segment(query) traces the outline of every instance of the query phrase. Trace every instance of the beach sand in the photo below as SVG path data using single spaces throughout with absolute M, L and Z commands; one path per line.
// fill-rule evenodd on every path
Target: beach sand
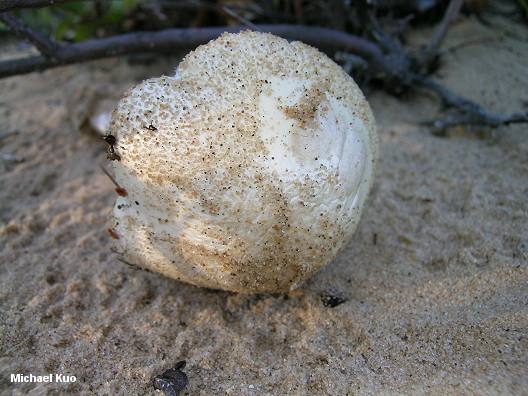
M 380 129 L 380 168 L 357 233 L 336 260 L 291 294 L 247 296 L 195 287 L 125 266 L 110 250 L 108 222 L 115 196 L 114 187 L 99 167 L 105 163 L 105 143 L 89 129 L 86 119 L 105 101 L 113 103 L 131 86 L 145 78 L 173 73 L 177 59 L 159 59 L 148 64 L 128 64 L 126 60 L 105 60 L 0 80 L 0 390 L 4 395 L 77 394 L 118 395 L 156 395 L 151 378 L 184 359 L 189 382 L 185 395 L 266 395 L 441 394 L 528 394 L 528 125 L 504 127 L 491 131 L 484 128 L 458 128 L 439 138 L 419 122 L 439 116 L 441 105 L 433 95 L 418 92 L 399 99 L 379 91 L 367 93 Z M 434 77 L 455 90 L 499 112 L 528 110 L 528 29 L 497 17 L 489 27 L 472 18 L 464 18 L 454 25 L 444 46 L 443 65 Z M 11 373 L 33 374 L 62 373 L 78 377 L 73 384 L 10 384 Z M 323 304 L 324 295 L 346 300 L 335 308 Z M 428 37 L 429 29 L 409 38 L 416 43 Z

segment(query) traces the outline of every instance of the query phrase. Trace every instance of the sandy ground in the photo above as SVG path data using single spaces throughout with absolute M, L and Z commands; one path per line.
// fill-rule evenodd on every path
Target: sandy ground
M 105 145 L 82 123 L 102 99 L 118 99 L 125 89 L 143 78 L 172 72 L 174 62 L 160 60 L 150 65 L 128 65 L 125 61 L 107 60 L 0 81 L 0 341 L 0 389 L 5 395 L 47 394 L 154 395 L 152 377 L 185 358 L 189 383 L 186 394 L 276 395 L 417 394 L 528 394 L 528 126 L 515 126 L 494 131 L 457 129 L 444 138 L 436 137 L 417 123 L 438 113 L 439 105 L 430 95 L 415 95 L 402 102 L 383 93 L 372 93 L 369 97 L 379 124 L 381 155 L 379 175 L 358 230 L 348 247 L 335 261 L 291 295 L 245 296 L 197 288 L 125 266 L 111 252 L 106 223 L 115 197 L 112 185 L 98 167 L 104 160 Z M 528 108 L 528 30 L 498 18 L 491 29 L 471 19 L 455 25 L 446 44 L 445 63 L 437 77 L 457 91 L 501 112 Z M 59 373 L 77 376 L 76 384 L 10 384 L 10 373 L 36 374 Z M 347 299 L 334 309 L 323 304 L 320 296 L 327 294 Z

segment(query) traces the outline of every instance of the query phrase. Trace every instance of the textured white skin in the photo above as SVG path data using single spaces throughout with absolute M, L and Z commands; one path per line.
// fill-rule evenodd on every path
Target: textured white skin
M 114 211 L 117 248 L 129 262 L 196 285 L 249 293 L 292 290 L 337 254 L 355 230 L 371 184 L 377 155 L 377 144 L 374 121 L 367 103 L 352 79 L 322 53 L 301 43 L 290 43 L 269 34 L 246 32 L 237 35 L 227 34 L 188 55 L 178 68 L 177 76 L 148 80 L 129 92 L 113 114 L 111 128 L 118 141 L 116 149 L 122 160 L 113 162 L 116 181 L 129 192 L 126 197 L 118 197 Z
M 268 164 L 272 170 L 284 176 L 286 180 L 297 179 L 306 175 L 315 176 L 321 164 L 348 176 L 342 179 L 346 190 L 352 195 L 357 194 L 359 185 L 368 159 L 365 147 L 367 143 L 362 136 L 369 136 L 364 122 L 360 119 L 351 115 L 343 105 L 327 94 L 326 99 L 331 110 L 323 113 L 316 112 L 316 118 L 317 128 L 315 133 L 309 133 L 297 125 L 295 121 L 287 117 L 278 107 L 282 105 L 294 106 L 302 95 L 304 88 L 311 86 L 309 81 L 284 78 L 270 78 L 271 83 L 269 91 L 260 95 L 258 109 L 260 118 L 262 123 L 258 131 L 259 136 L 263 139 L 270 153 L 274 153 L 275 160 Z M 354 166 L 351 161 L 357 162 L 360 166 Z M 350 128 L 354 131 L 354 135 L 349 132 Z

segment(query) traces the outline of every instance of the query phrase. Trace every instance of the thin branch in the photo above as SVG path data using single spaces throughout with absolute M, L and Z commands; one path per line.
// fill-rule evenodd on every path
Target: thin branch
M 100 165 L 100 167 L 103 172 L 111 181 L 115 186 L 115 187 L 120 189 L 123 188 L 119 185 L 115 179 L 108 171 L 103 165 Z
M 121 257 L 116 257 L 117 260 L 125 264 L 131 268 L 135 270 L 144 271 L 150 273 L 152 273 L 152 270 L 149 269 L 130 262 Z M 124 254 L 122 253 L 117 251 L 116 249 L 112 248 L 110 249 L 115 253 L 120 254 Z M 116 232 L 114 231 L 112 230 L 112 232 Z
M 17 35 L 33 44 L 39 51 L 44 56 L 49 59 L 54 59 L 58 46 L 54 41 L 39 33 L 33 30 L 32 29 L 10 13 L 6 12 L 4 13 L 0 13 L 0 20 L 4 23 Z
M 519 112 L 508 114 L 495 113 L 487 110 L 477 103 L 456 94 L 444 86 L 424 76 L 415 76 L 413 81 L 417 84 L 436 93 L 443 101 L 448 106 L 457 110 L 458 113 L 450 116 L 442 120 L 436 120 L 426 123 L 437 129 L 444 130 L 450 127 L 461 125 L 482 125 L 489 126 L 494 128 L 503 125 L 508 125 L 518 123 L 528 123 L 528 112 L 523 113 Z
M 420 64 L 425 65 L 429 65 L 434 58 L 446 35 L 450 25 L 458 16 L 464 1 L 465 0 L 451 0 L 441 21 L 432 36 L 429 43 L 422 51 L 419 57 Z
M 225 6 L 221 6 L 221 10 L 223 11 L 233 18 L 237 20 L 237 21 L 253 30 L 258 31 L 259 29 L 257 26 L 250 21 L 236 13 L 236 12 L 230 9 L 229 7 Z
M 429 78 L 419 75 L 415 75 L 413 78 L 413 82 L 434 92 L 440 97 L 447 106 L 457 108 L 464 112 L 473 113 L 477 113 L 482 111 L 482 107 L 479 105 L 473 102 L 454 93 L 444 86 L 434 81 Z
M 391 79 L 405 87 L 412 87 L 419 86 L 433 92 L 440 97 L 446 105 L 456 110 L 457 114 L 452 115 L 446 119 L 426 123 L 437 129 L 444 130 L 455 125 L 483 125 L 494 127 L 516 123 L 528 123 L 528 113 L 520 113 L 503 114 L 490 112 L 477 103 L 456 94 L 444 86 L 427 77 L 419 70 L 429 61 L 434 57 L 447 31 L 449 24 L 458 14 L 463 1 L 451 0 L 442 22 L 434 35 L 430 45 L 426 51 L 430 51 L 431 58 L 419 58 L 413 63 L 400 41 L 396 37 L 386 34 L 381 27 L 374 15 L 370 13 L 370 18 L 373 28 L 372 32 L 378 43 L 386 52 L 382 60 L 385 80 Z
M 115 186 L 115 190 L 118 195 L 121 196 L 127 196 L 127 190 L 122 187 L 121 187 L 115 179 L 107 170 L 103 165 L 100 165 L 101 168 L 103 172 L 111 181 Z
M 528 113 L 515 113 L 507 115 L 489 112 L 478 104 L 455 94 L 445 87 L 421 74 L 415 72 L 406 50 L 398 41 L 387 36 L 375 26 L 375 31 L 379 44 L 362 37 L 352 35 L 345 32 L 332 29 L 299 25 L 255 25 L 258 30 L 271 33 L 292 40 L 299 40 L 322 49 L 338 49 L 350 52 L 365 59 L 373 71 L 380 71 L 384 79 L 393 81 L 404 86 L 418 85 L 434 92 L 449 106 L 457 109 L 458 115 L 443 121 L 438 121 L 433 125 L 442 128 L 463 124 L 473 124 L 488 125 L 494 127 L 507 124 L 528 122 Z M 43 70 L 62 65 L 131 53 L 172 51 L 176 48 L 196 47 L 215 38 L 224 32 L 238 32 L 246 28 L 239 26 L 231 27 L 180 28 L 168 29 L 155 32 L 135 32 L 102 39 L 94 39 L 59 47 L 53 52 L 54 59 L 49 59 L 43 55 L 0 62 L 0 78 Z M 444 17 L 443 23 L 434 36 L 428 51 L 435 52 L 442 41 L 450 21 L 457 15 L 461 5 L 461 0 L 452 0 Z
M 191 48 L 207 42 L 217 37 L 224 32 L 238 32 L 247 28 L 241 26 L 229 27 L 179 28 L 167 29 L 155 32 L 138 32 L 123 34 L 101 39 L 94 39 L 59 47 L 54 55 L 56 59 L 50 60 L 43 56 L 36 56 L 20 59 L 0 62 L 0 78 L 50 69 L 56 66 L 132 53 L 172 51 L 176 48 Z M 300 40 L 319 48 L 332 49 L 340 49 L 354 53 L 366 59 L 371 66 L 387 73 L 393 73 L 393 68 L 390 60 L 386 59 L 381 49 L 374 43 L 366 39 L 343 32 L 332 29 L 299 25 L 256 25 L 260 31 L 267 32 L 293 40 Z
M 19 9 L 28 8 L 36 8 L 49 6 L 62 3 L 74 1 L 79 1 L 77 0 L 0 0 L 0 12 L 10 11 Z
M 149 12 L 162 26 L 166 26 L 168 19 L 167 15 L 164 13 L 162 8 L 157 0 L 153 0 L 153 1 L 146 2 L 145 4 L 140 3 L 140 6 Z
M 503 125 L 508 125 L 518 123 L 528 123 L 528 113 L 515 113 L 503 115 L 499 114 L 488 113 L 488 114 L 485 118 L 477 117 L 473 114 L 459 114 L 451 115 L 443 119 L 438 119 L 424 123 L 430 126 L 437 131 L 444 131 L 447 129 L 457 126 L 465 125 L 482 126 L 488 126 L 494 128 Z

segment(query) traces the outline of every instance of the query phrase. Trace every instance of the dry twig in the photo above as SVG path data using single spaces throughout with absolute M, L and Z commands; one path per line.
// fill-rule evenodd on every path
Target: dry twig
M 13 10 L 25 8 L 36 8 L 50 6 L 55 4 L 66 3 L 64 2 L 78 1 L 76 0 L 2 0 L 0 3 L 0 12 L 10 11 Z
M 437 27 L 430 40 L 428 45 L 423 49 L 419 57 L 419 61 L 422 65 L 426 66 L 430 65 L 432 61 L 435 57 L 446 35 L 450 25 L 458 16 L 464 1 L 462 0 L 451 0 L 443 17 L 440 23 Z
M 248 28 L 239 26 L 233 27 L 177 28 L 163 30 L 155 32 L 138 32 L 123 34 L 101 39 L 94 39 L 58 47 L 54 54 L 54 61 L 42 56 L 34 56 L 22 59 L 0 62 L 0 78 L 44 70 L 62 65 L 132 53 L 172 51 L 176 48 L 185 48 L 194 47 L 207 42 L 217 37 L 224 32 L 237 32 Z M 331 29 L 298 25 L 257 25 L 259 30 L 272 33 L 293 40 L 300 40 L 320 48 L 333 49 L 341 49 L 358 54 L 368 60 L 371 65 L 378 68 L 382 71 L 390 72 L 388 65 L 391 60 L 384 60 L 384 54 L 376 44 L 364 38 L 348 34 L 344 32 Z
M 518 123 L 528 123 L 528 112 L 518 112 L 507 114 L 502 114 L 488 111 L 478 104 L 454 93 L 442 85 L 426 77 L 416 75 L 414 80 L 416 84 L 436 93 L 443 101 L 447 106 L 457 110 L 457 114 L 450 115 L 445 119 L 439 119 L 425 123 L 432 126 L 438 130 L 444 130 L 450 127 L 461 125 L 480 125 L 492 127 L 497 127 L 503 125 L 508 125 Z
M 43 56 L 49 59 L 53 59 L 58 46 L 54 41 L 35 31 L 11 14 L 7 12 L 3 13 L 0 13 L 0 20 L 4 23 L 17 35 L 23 39 L 27 40 L 35 46 Z
M 258 31 L 259 29 L 257 26 L 250 21 L 240 15 L 230 8 L 226 6 L 221 6 L 221 10 L 242 24 L 250 28 L 250 29 Z
M 514 113 L 505 115 L 487 111 L 481 106 L 452 92 L 447 88 L 425 76 L 423 72 L 435 57 L 451 22 L 456 18 L 464 0 L 451 0 L 443 18 L 427 46 L 417 57 L 413 58 L 410 53 L 395 36 L 384 33 L 374 17 L 371 17 L 372 31 L 377 42 L 341 31 L 333 29 L 300 25 L 250 25 L 256 30 L 267 32 L 292 40 L 299 40 L 319 48 L 329 50 L 339 50 L 351 53 L 369 63 L 369 71 L 379 76 L 386 81 L 406 88 L 419 86 L 433 92 L 441 98 L 445 104 L 456 110 L 456 114 L 450 116 L 444 120 L 438 120 L 431 123 L 436 129 L 443 129 L 460 124 L 485 125 L 492 127 L 514 123 L 528 123 L 528 113 Z M 0 62 L 0 78 L 43 70 L 67 64 L 132 53 L 172 51 L 176 48 L 186 48 L 198 46 L 215 38 L 224 32 L 237 32 L 246 28 L 240 26 L 232 27 L 175 28 L 152 32 L 136 32 L 99 39 L 87 40 L 79 43 L 60 46 L 42 37 L 13 19 L 10 15 L 1 14 L 8 22 L 8 26 L 36 45 L 43 54 L 21 59 Z M 0 10 L 52 4 L 53 0 L 15 0 L 5 2 L 0 5 Z M 54 0 L 60 2 L 70 0 Z

